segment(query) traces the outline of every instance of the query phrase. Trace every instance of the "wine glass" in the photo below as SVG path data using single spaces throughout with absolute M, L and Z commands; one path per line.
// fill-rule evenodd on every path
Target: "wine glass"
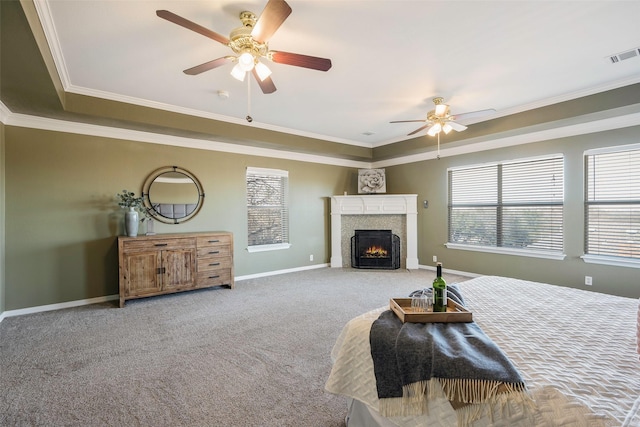
M 414 292 L 411 297 L 411 307 L 412 311 L 417 312 L 427 312 L 429 309 L 432 301 L 427 291 L 423 289 L 419 291 Z

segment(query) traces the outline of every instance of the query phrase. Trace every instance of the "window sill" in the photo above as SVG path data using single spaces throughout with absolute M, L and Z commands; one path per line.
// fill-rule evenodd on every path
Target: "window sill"
M 270 244 L 266 245 L 248 246 L 247 249 L 248 253 L 261 252 L 278 250 L 289 249 L 292 245 L 288 243 L 282 243 L 280 244 Z
M 539 258 L 555 260 L 564 260 L 567 254 L 561 253 L 544 251 L 528 250 L 509 248 L 492 247 L 482 246 L 467 245 L 452 243 L 445 243 L 445 246 L 450 249 L 455 249 L 490 253 L 519 256 Z
M 634 268 L 640 268 L 640 260 L 618 257 L 605 256 L 595 255 L 582 255 L 581 257 L 585 263 L 627 267 Z

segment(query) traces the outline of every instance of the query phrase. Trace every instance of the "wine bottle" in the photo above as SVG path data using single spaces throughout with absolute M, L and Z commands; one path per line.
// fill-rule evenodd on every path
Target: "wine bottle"
M 447 304 L 447 288 L 446 281 L 442 277 L 442 263 L 438 262 L 436 269 L 436 277 L 433 282 L 432 286 L 433 302 L 433 312 L 446 312 Z

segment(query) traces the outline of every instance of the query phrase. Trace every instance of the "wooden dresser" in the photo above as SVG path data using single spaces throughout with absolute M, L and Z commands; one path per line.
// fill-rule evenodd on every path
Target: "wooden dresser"
M 229 232 L 162 234 L 147 236 L 130 237 L 122 236 L 118 237 L 119 281 L 119 303 L 122 308 L 126 300 L 223 285 L 234 289 L 233 254 L 233 235 Z

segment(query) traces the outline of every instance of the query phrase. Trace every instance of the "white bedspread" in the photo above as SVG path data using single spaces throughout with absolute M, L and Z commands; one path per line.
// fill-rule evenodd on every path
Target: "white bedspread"
M 534 412 L 524 410 L 519 404 L 497 409 L 474 423 L 473 427 L 492 426 L 640 426 L 640 415 L 637 403 L 640 393 L 640 364 L 636 350 L 638 300 L 598 293 L 500 277 L 486 276 L 462 282 L 460 286 L 468 307 L 473 313 L 474 319 L 510 358 L 523 375 L 537 407 Z M 386 307 L 382 307 L 351 320 L 343 329 L 332 351 L 333 368 L 326 384 L 327 391 L 360 401 L 373 410 L 379 408 L 369 342 L 369 331 L 372 323 Z M 434 426 L 456 426 L 457 418 L 448 401 L 442 399 L 430 403 L 428 415 L 417 417 L 395 417 L 387 420 L 401 427 Z

